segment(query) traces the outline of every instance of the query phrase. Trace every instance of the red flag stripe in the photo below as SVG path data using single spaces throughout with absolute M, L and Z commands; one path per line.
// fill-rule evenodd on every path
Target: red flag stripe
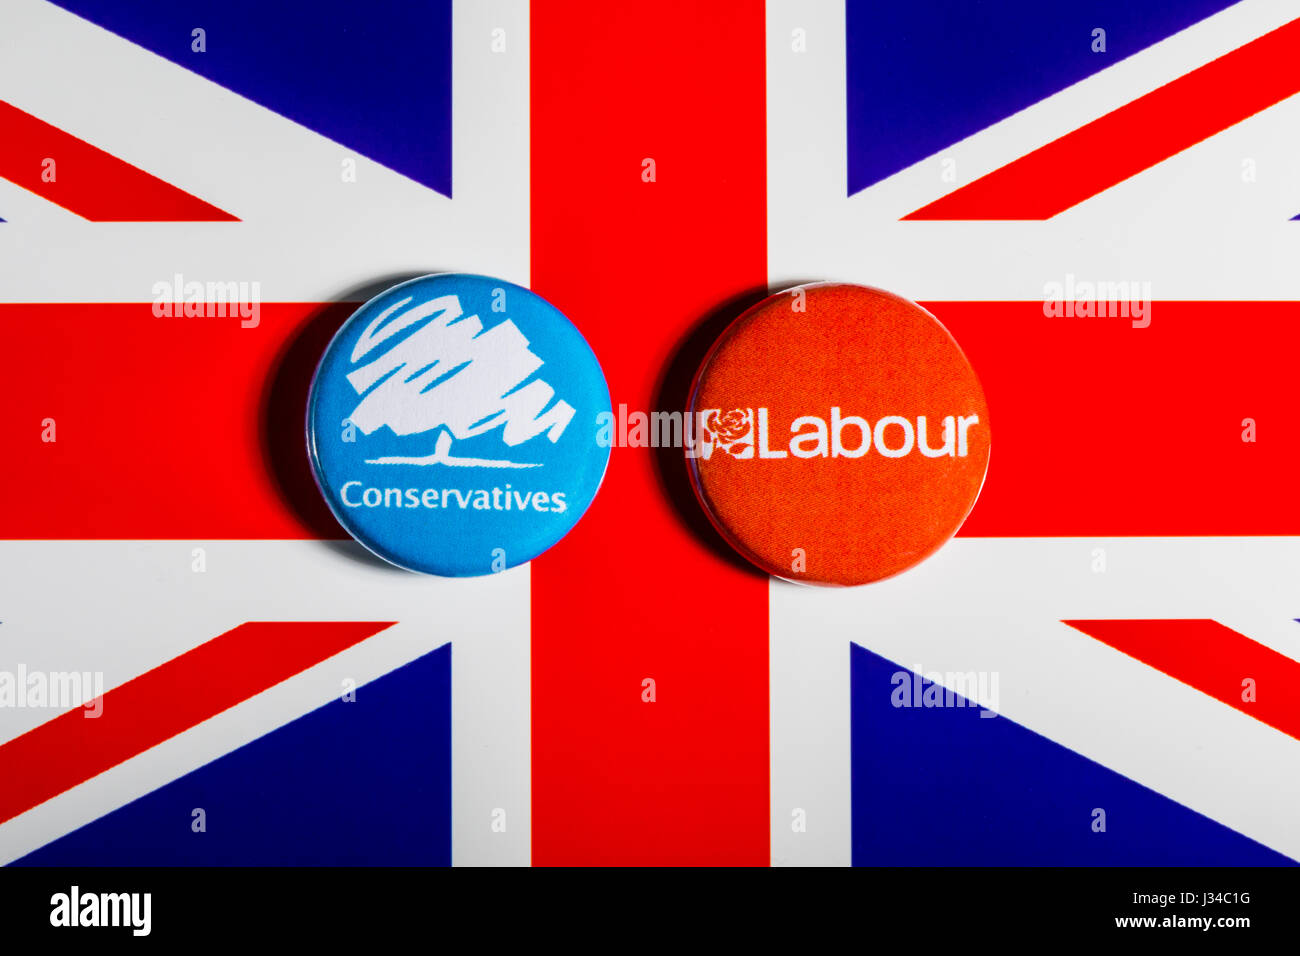
M 0 176 L 90 221 L 239 221 L 234 216 L 146 172 L 9 104 L 0 100 Z
M 233 629 L 103 694 L 101 716 L 89 720 L 81 707 L 67 712 L 0 746 L 0 824 L 204 721 L 391 626 L 392 622 L 251 622 Z
M 345 304 L 262 304 L 257 327 L 243 328 L 239 317 L 155 317 L 149 304 L 0 305 L 0 344 L 14 360 L 7 375 L 5 415 L 0 416 L 0 441 L 10 450 L 6 468 L 0 469 L 0 499 L 14 504 L 0 510 L 0 539 L 346 538 L 316 489 L 307 459 L 304 432 L 306 394 L 313 370 L 330 338 L 356 306 Z
M 1213 61 L 903 217 L 907 220 L 1046 220 L 1300 91 L 1300 20 L 1296 20 Z
M 1300 471 L 1300 422 L 1294 395 L 1295 357 L 1300 351 L 1300 302 L 1154 302 L 1149 309 L 1150 327 L 1134 329 L 1131 318 L 1048 317 L 1041 302 L 931 302 L 925 304 L 951 331 L 970 359 L 986 390 L 993 448 L 983 493 L 960 533 L 965 537 L 1300 535 L 1300 496 L 1296 496 L 1294 476 Z
M 1120 620 L 1069 620 L 1064 623 L 1268 725 L 1300 740 L 1300 699 L 1293 690 L 1300 684 L 1300 663 L 1211 619 L 1165 620 Z
M 691 500 L 680 450 L 615 448 L 604 486 L 591 511 L 564 543 L 532 564 L 533 861 L 537 864 L 768 864 L 770 860 L 767 580 L 728 557 Z M 575 321 L 601 359 L 616 407 L 681 409 L 700 346 L 734 312 L 736 296 L 765 289 L 766 243 L 764 6 L 759 2 L 700 4 L 676 0 L 648 11 L 633 4 L 608 4 L 599 15 L 563 3 L 538 5 L 532 14 L 532 283 Z
M 1048 318 L 1041 302 L 927 302 L 968 354 L 988 396 L 994 445 L 987 482 L 961 535 L 975 537 L 1300 534 L 1300 503 L 1291 477 L 1300 471 L 1300 422 L 1290 384 L 1300 346 L 1300 302 L 1157 302 L 1151 304 L 1151 326 L 1134 329 L 1129 318 Z M 303 431 L 307 385 L 322 350 L 354 304 L 263 304 L 258 328 L 241 328 L 239 318 L 154 318 L 148 304 L 0 305 L 0 347 L 23 360 L 11 363 L 0 440 L 9 456 L 0 478 L 0 539 L 346 538 L 324 505 L 307 464 Z M 739 306 L 710 286 L 742 273 L 729 239 L 724 271 L 680 276 L 657 299 L 647 294 L 650 246 L 665 238 L 628 239 L 628 256 L 605 250 L 601 274 L 568 272 L 563 243 L 572 241 L 593 267 L 604 233 L 539 184 L 534 215 L 538 236 L 534 251 L 538 288 L 574 314 L 610 375 L 615 401 L 641 410 L 672 407 L 685 391 L 659 388 L 657 380 L 673 355 L 672 383 L 679 386 L 706 341 Z M 652 464 L 652 450 L 615 449 L 609 483 L 577 533 L 600 514 L 607 496 L 653 523 L 676 528 L 697 505 L 669 471 Z M 672 230 L 654 204 L 681 216 L 681 183 L 640 184 L 638 157 L 632 181 L 659 196 L 620 198 L 625 217 L 640 200 L 639 228 Z M 719 215 L 747 215 L 736 197 L 699 198 L 701 204 L 730 203 Z M 717 309 L 702 335 L 690 340 L 685 331 L 712 307 Z M 611 538 L 611 556 L 632 550 L 634 535 Z M 42 441 L 52 419 L 56 442 Z M 634 486 L 645 500 L 624 500 Z

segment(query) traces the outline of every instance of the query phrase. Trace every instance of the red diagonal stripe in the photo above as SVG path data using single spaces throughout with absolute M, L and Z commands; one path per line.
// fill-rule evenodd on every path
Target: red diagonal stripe
M 1282 732 L 1300 739 L 1300 697 L 1294 690 L 1300 683 L 1300 663 L 1211 619 L 1120 620 L 1072 620 L 1063 622 Z M 1254 680 L 1254 701 L 1243 700 L 1246 679 Z
M 1300 20 L 1295 20 L 1008 164 L 902 218 L 906 220 L 1045 220 L 1059 213 L 1300 91 Z
M 770 856 L 767 579 L 740 566 L 708 525 L 689 491 L 681 449 L 615 448 L 603 489 L 589 513 L 565 541 L 532 564 L 533 862 L 548 864 L 769 864 Z M 597 16 L 574 4 L 538 4 L 532 14 L 532 280 L 535 288 L 569 314 L 591 343 L 607 375 L 614 403 L 644 410 L 685 407 L 685 392 L 704 343 L 737 310 L 736 295 L 766 288 L 766 125 L 763 3 L 704 4 L 673 0 L 648 14 L 635 4 L 607 4 Z M 656 681 L 656 702 L 641 700 L 646 678 Z M 643 181 L 644 159 L 655 160 L 656 182 Z
M 81 707 L 67 712 L 0 746 L 0 824 L 23 812 L 200 723 L 391 626 L 393 622 L 253 622 L 239 626 L 103 694 L 101 716 L 89 720 Z
M 239 221 L 234 216 L 162 180 L 23 111 L 0 100 L 0 176 L 90 221 Z M 47 160 L 53 160 L 53 182 L 49 180 Z

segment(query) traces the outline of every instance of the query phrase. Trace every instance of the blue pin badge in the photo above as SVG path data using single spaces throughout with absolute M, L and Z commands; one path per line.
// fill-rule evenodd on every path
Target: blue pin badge
M 598 361 L 579 331 L 549 302 L 521 286 L 477 274 L 437 274 L 410 280 L 385 291 L 360 307 L 335 335 L 316 369 L 308 399 L 307 444 L 316 480 L 333 513 L 350 534 L 375 554 L 400 567 L 443 576 L 472 576 L 495 572 L 532 560 L 562 539 L 588 509 L 601 483 L 609 457 L 608 445 L 598 440 L 598 423 L 611 417 L 610 394 Z

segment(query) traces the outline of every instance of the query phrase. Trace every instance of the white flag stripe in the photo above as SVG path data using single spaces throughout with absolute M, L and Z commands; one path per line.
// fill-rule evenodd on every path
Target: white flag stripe
M 768 4 L 769 281 L 775 288 L 809 277 L 868 282 L 917 299 L 1041 299 L 1045 284 L 1073 274 L 1084 281 L 1150 282 L 1153 299 L 1300 299 L 1300 226 L 1287 220 L 1300 212 L 1300 97 L 1293 97 L 1045 222 L 898 222 L 903 216 L 1030 150 L 1300 15 L 1296 5 L 1247 0 L 1159 43 L 847 199 L 844 4 L 828 2 L 814 6 L 782 0 Z M 793 53 L 789 39 L 794 26 L 807 30 L 809 53 Z M 941 180 L 943 159 L 956 162 L 957 183 Z M 1256 181 L 1242 182 L 1244 159 L 1255 163 Z
M 245 621 L 398 621 L 397 625 L 0 826 L 0 862 L 14 859 L 338 697 L 345 677 L 363 684 L 451 641 L 453 674 L 453 853 L 456 864 L 528 863 L 530 850 L 529 702 L 529 572 L 527 567 L 476 579 L 441 579 L 391 568 L 352 543 L 295 541 L 0 542 L 0 566 L 6 567 L 0 633 L 0 668 L 23 663 L 31 671 L 104 671 L 106 689 L 116 686 Z M 9 740 L 54 716 L 54 711 L 0 708 L 0 741 Z M 491 832 L 492 810 L 507 810 L 508 831 Z M 204 548 L 205 572 L 192 571 L 195 547 Z
M 956 539 L 927 562 L 895 578 L 861 588 L 827 591 L 774 582 L 770 588 L 773 654 L 773 859 L 787 864 L 848 863 L 849 834 L 849 642 L 856 642 L 905 668 L 939 672 L 997 672 L 1000 714 L 1288 856 L 1300 858 L 1300 741 L 1065 625 L 1065 619 L 1211 618 L 1294 659 L 1300 657 L 1300 635 L 1293 583 L 1300 574 L 1300 538 Z M 792 833 L 789 813 L 794 806 L 807 810 L 807 833 Z M 1092 572 L 1095 548 L 1105 549 L 1106 572 Z M 889 782 L 858 781 L 860 786 L 890 786 Z
M 1300 6 L 1288 9 L 1286 4 L 1248 2 L 1235 5 L 1143 50 L 993 125 L 941 152 L 942 157 L 954 159 L 959 171 L 958 184 L 943 183 L 939 178 L 940 163 L 934 158 L 921 161 L 866 192 L 879 194 L 878 206 L 868 200 L 860 212 L 897 219 L 938 198 L 959 184 L 973 181 L 1242 46 L 1299 16 Z M 1122 150 L 1127 144 L 1117 143 L 1114 148 Z
M 60 228 L 67 230 L 85 222 L 81 217 L 5 179 L 0 178 L 0 217 L 6 221 L 3 227 L 17 230 L 26 228 L 26 224 L 36 224 L 44 228 L 50 228 L 56 221 Z M 0 278 L 6 286 L 13 277 L 7 263 L 0 263 Z M 50 255 L 44 268 L 55 273 L 59 273 L 58 257 Z
M 259 281 L 262 301 L 329 301 L 388 276 L 460 269 L 496 275 L 524 284 L 528 281 L 529 124 L 527 6 L 516 2 L 455 3 L 453 50 L 453 201 L 86 21 L 38 0 L 9 0 L 0 21 L 0 96 L 16 106 L 242 219 L 240 223 L 86 223 L 48 204 L 50 215 L 33 217 L 31 205 L 0 229 L 0 261 L 6 264 L 0 299 L 13 302 L 151 301 L 153 284 L 179 273 L 192 281 Z M 492 30 L 506 30 L 506 51 L 492 53 Z M 356 159 L 356 182 L 343 181 L 343 160 Z

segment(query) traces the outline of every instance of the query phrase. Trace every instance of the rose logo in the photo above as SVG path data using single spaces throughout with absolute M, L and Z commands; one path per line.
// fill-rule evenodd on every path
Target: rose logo
M 747 457 L 752 453 L 752 410 L 734 409 L 726 412 L 713 411 L 706 417 L 704 425 L 704 441 L 715 444 L 736 458 Z

